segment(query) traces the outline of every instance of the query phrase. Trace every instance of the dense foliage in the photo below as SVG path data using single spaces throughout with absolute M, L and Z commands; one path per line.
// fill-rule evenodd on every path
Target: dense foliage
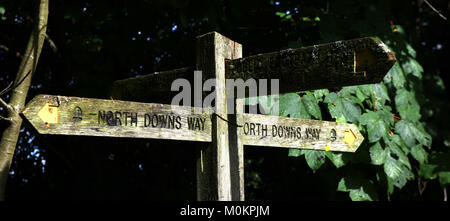
M 356 153 L 339 153 L 292 149 L 288 151 L 276 148 L 246 148 L 246 199 L 291 199 L 300 200 L 323 199 L 379 200 L 402 199 L 424 199 L 443 200 L 443 192 L 450 182 L 450 144 L 448 90 L 448 72 L 449 24 L 422 1 L 361 1 L 357 0 L 335 1 L 200 1 L 190 2 L 178 0 L 168 1 L 64 1 L 52 0 L 50 7 L 48 34 L 56 47 L 45 46 L 28 98 L 40 93 L 105 98 L 113 81 L 162 70 L 172 69 L 194 64 L 195 36 L 214 30 L 244 45 L 244 56 L 260 53 L 373 35 L 385 42 L 396 55 L 398 61 L 381 83 L 284 94 L 279 98 L 280 115 L 352 123 L 356 124 L 366 139 Z M 25 122 L 10 174 L 8 198 L 116 198 L 195 199 L 195 145 L 191 143 L 124 139 L 48 136 L 39 135 Z M 20 58 L 19 54 L 24 49 L 33 18 L 35 5 L 23 0 L 0 2 L 0 46 L 0 87 L 6 87 L 15 76 Z M 271 104 L 263 96 L 258 100 L 266 114 L 271 114 Z M 434 1 L 434 6 L 449 14 L 448 1 Z M 1 98 L 9 99 L 7 93 Z

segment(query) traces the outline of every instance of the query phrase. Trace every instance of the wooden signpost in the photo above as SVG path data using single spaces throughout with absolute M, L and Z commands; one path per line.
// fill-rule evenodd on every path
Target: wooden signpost
M 364 138 L 360 133 L 357 127 L 353 124 L 314 120 L 293 118 L 274 116 L 251 114 L 242 114 L 242 121 L 237 121 L 241 126 L 241 138 L 244 145 L 255 146 L 262 146 L 281 147 L 318 150 L 348 152 L 355 152 L 362 142 Z
M 205 142 L 211 142 L 211 115 L 212 111 L 209 109 L 202 109 L 200 113 L 195 111 L 199 108 L 150 103 L 143 103 L 124 101 L 47 95 L 38 95 L 29 102 L 22 113 L 41 134 L 79 135 L 113 137 L 147 138 L 181 140 L 189 140 Z
M 292 49 L 242 58 L 242 46 L 215 32 L 197 37 L 197 68 L 183 68 L 117 81 L 113 85 L 112 100 L 44 95 L 38 95 L 28 104 L 23 114 L 41 134 L 55 134 L 147 138 L 199 141 L 203 144 L 198 155 L 197 170 L 197 200 L 244 200 L 244 179 L 243 146 L 265 146 L 332 151 L 355 152 L 364 139 L 355 125 L 351 124 L 243 113 L 243 99 L 236 99 L 235 109 L 236 114 L 227 114 L 227 99 L 225 91 L 225 79 L 279 79 L 280 93 L 380 82 L 396 61 L 395 56 L 381 41 L 373 38 L 364 38 L 319 45 L 297 49 Z M 186 107 L 155 103 L 140 103 L 120 100 L 169 103 L 174 95 L 170 93 L 171 82 L 181 77 L 193 82 L 193 70 L 203 70 L 203 80 L 211 78 L 216 79 L 215 96 L 215 113 L 210 109 L 198 107 Z

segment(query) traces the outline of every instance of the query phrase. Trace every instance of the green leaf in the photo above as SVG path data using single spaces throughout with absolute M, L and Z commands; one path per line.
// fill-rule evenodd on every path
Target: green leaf
M 429 157 L 429 162 L 421 165 L 419 172 L 418 171 L 419 176 L 423 177 L 426 179 L 434 179 L 439 178 L 439 183 L 440 181 L 441 186 L 445 186 L 449 184 L 450 168 L 450 151 L 448 150 L 444 152 L 432 152 Z
M 318 104 L 313 95 L 309 92 L 307 92 L 307 94 L 303 96 L 302 96 L 301 100 L 307 111 L 307 112 L 315 118 L 321 120 L 322 118 L 320 108 Z
M 288 156 L 293 157 L 298 157 L 304 154 L 303 153 L 301 150 L 302 149 L 296 149 L 290 148 L 289 151 Z
M 245 105 L 255 105 L 259 104 L 260 106 L 263 110 L 265 114 L 278 116 L 279 114 L 279 95 L 270 95 L 266 96 L 261 96 L 254 98 L 245 98 L 244 101 Z
M 404 140 L 406 145 L 410 147 L 414 146 L 415 144 L 415 140 L 416 140 L 420 143 L 426 146 L 430 146 L 431 144 L 431 136 L 423 130 L 424 129 L 417 126 L 416 127 L 416 123 L 418 126 L 420 124 L 418 122 L 414 123 L 410 121 L 406 120 L 399 120 L 395 125 L 395 131 L 400 134 L 401 138 Z
M 373 201 L 373 200 L 368 193 L 366 193 L 362 186 L 360 189 L 355 190 L 351 190 L 349 194 L 350 197 L 352 201 Z
M 416 60 L 412 58 L 408 58 L 408 59 L 403 65 L 403 70 L 404 70 L 406 74 L 411 74 L 419 79 L 422 79 L 423 68 Z
M 405 89 L 398 89 L 396 93 L 395 99 L 396 107 L 402 119 L 407 119 L 413 121 L 418 121 L 421 117 L 420 111 L 420 107 L 415 97 L 413 92 L 410 92 Z
M 361 92 L 362 93 L 366 96 L 369 97 L 371 96 L 374 90 L 373 86 L 375 85 L 371 84 L 364 84 L 366 85 L 361 85 L 357 86 L 358 88 Z
M 410 150 L 410 149 L 405 143 L 399 135 L 395 134 L 389 137 L 391 143 L 392 142 L 396 144 L 396 145 L 402 149 L 405 154 L 409 154 Z
M 389 148 L 385 150 L 387 150 L 387 154 L 389 155 L 398 157 L 398 161 L 402 163 L 404 165 L 410 170 L 411 170 L 411 166 L 409 160 L 407 156 L 399 146 L 394 142 L 390 142 L 389 144 Z M 393 154 L 395 155 L 392 155 Z
M 413 157 L 413 158 L 417 160 L 421 165 L 427 162 L 428 155 L 426 151 L 423 148 L 421 144 L 420 144 L 413 146 L 411 149 L 411 154 Z
M 336 122 L 341 123 L 347 123 L 347 121 L 344 115 L 340 115 L 342 116 L 336 118 Z
M 323 100 L 323 96 L 325 96 L 329 94 L 329 93 L 328 89 L 322 89 L 318 90 L 314 90 L 313 93 L 313 94 L 317 101 L 322 102 Z
M 403 35 L 405 35 L 405 32 L 402 26 L 400 25 L 395 25 L 395 28 L 394 29 L 396 33 Z
M 402 163 L 390 156 L 390 154 L 387 154 L 384 166 L 384 170 L 387 176 L 392 180 L 393 184 L 399 188 L 401 188 L 406 184 L 407 180 L 412 179 L 413 175 L 410 170 L 403 165 Z
M 378 83 L 380 84 L 374 84 L 374 90 L 377 98 L 385 100 L 389 100 L 390 102 L 390 100 L 386 86 L 382 83 Z
M 357 86 L 345 86 L 347 87 L 343 87 L 340 91 L 339 93 L 342 95 L 340 96 L 347 97 L 351 95 L 356 93 Z
M 324 102 L 327 103 L 335 103 L 338 97 L 336 93 L 334 92 L 330 92 L 332 93 L 328 93 L 325 97 Z
M 412 46 L 410 44 L 406 43 L 405 42 L 407 50 L 409 55 L 414 58 L 416 57 L 416 52 Z
M 370 96 L 365 95 L 360 89 L 359 86 L 356 90 L 356 95 L 360 102 L 361 102 L 368 98 Z
M 3 15 L 4 15 L 6 11 L 4 7 L 2 6 L 0 6 L 0 14 Z
M 439 175 L 439 181 L 441 185 L 441 186 L 445 186 L 449 184 L 450 184 L 450 172 L 440 172 Z
M 371 147 L 370 146 L 369 154 L 370 152 L 371 163 L 374 165 L 380 165 L 384 164 L 386 156 L 386 152 L 385 151 L 381 146 L 379 142 L 376 143 L 376 144 Z
M 282 12 L 276 12 L 275 14 L 280 17 L 282 18 L 286 16 L 286 13 Z
M 300 97 L 295 93 L 289 93 L 280 96 L 279 106 L 279 110 L 280 116 L 289 116 L 294 118 L 298 118 L 309 119 L 312 117 L 309 114 L 301 101 Z
M 310 150 L 302 150 L 303 154 L 304 153 L 306 161 L 308 165 L 314 172 L 320 168 L 325 162 L 325 155 L 324 151 Z
M 369 142 L 375 142 L 379 140 L 383 137 L 387 137 L 388 136 L 388 132 L 389 126 L 381 117 L 377 112 L 369 111 L 361 116 L 360 122 L 362 125 L 366 125 L 368 134 Z
M 342 110 L 344 114 L 344 115 L 349 122 L 357 123 L 359 120 L 361 116 L 361 110 L 359 106 L 356 102 L 345 99 L 342 99 Z
M 398 62 L 396 62 L 389 72 L 391 74 L 392 78 L 392 82 L 395 88 L 398 89 L 404 88 L 406 84 L 406 81 L 405 76 L 401 67 Z
M 384 169 L 384 170 L 387 176 L 394 180 L 398 178 L 401 175 L 402 171 L 402 165 L 396 160 L 390 156 L 389 155 L 385 158 Z
M 378 200 L 378 199 L 373 183 L 368 180 L 361 177 L 344 177 L 339 181 L 337 190 L 343 192 L 349 192 L 349 197 L 350 197 L 352 201 L 369 201 Z
M 339 168 L 345 165 L 346 163 L 346 162 L 343 157 L 345 153 L 339 153 L 329 152 L 325 152 L 325 154 L 327 157 L 333 164 L 336 168 Z

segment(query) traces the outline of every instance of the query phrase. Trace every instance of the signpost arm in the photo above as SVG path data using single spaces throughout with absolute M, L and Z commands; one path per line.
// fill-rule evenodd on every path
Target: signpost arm
M 216 32 L 213 32 L 197 37 L 196 69 L 202 71 L 203 79 L 215 78 L 215 113 L 212 117 L 213 130 L 212 131 L 212 144 L 203 146 L 200 151 L 197 166 L 197 196 L 198 200 L 213 200 L 226 201 L 233 200 L 232 196 L 230 172 L 239 172 L 237 171 L 230 171 L 230 156 L 229 152 L 230 148 L 228 126 L 227 106 L 225 88 L 225 59 L 234 59 L 242 57 L 242 46 L 223 36 Z

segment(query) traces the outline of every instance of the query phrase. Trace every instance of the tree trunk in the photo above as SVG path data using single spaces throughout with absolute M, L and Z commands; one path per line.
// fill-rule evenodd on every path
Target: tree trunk
M 6 185 L 9 172 L 17 141 L 19 136 L 22 120 L 19 114 L 24 107 L 27 95 L 31 82 L 32 76 L 36 68 L 38 61 L 46 35 L 48 15 L 48 8 L 49 0 L 40 0 L 38 17 L 31 33 L 26 50 L 19 68 L 14 84 L 14 88 L 12 92 L 10 102 L 6 105 L 3 101 L 3 105 L 8 111 L 8 118 L 10 122 L 9 126 L 4 130 L 0 142 L 0 200 L 5 200 Z

